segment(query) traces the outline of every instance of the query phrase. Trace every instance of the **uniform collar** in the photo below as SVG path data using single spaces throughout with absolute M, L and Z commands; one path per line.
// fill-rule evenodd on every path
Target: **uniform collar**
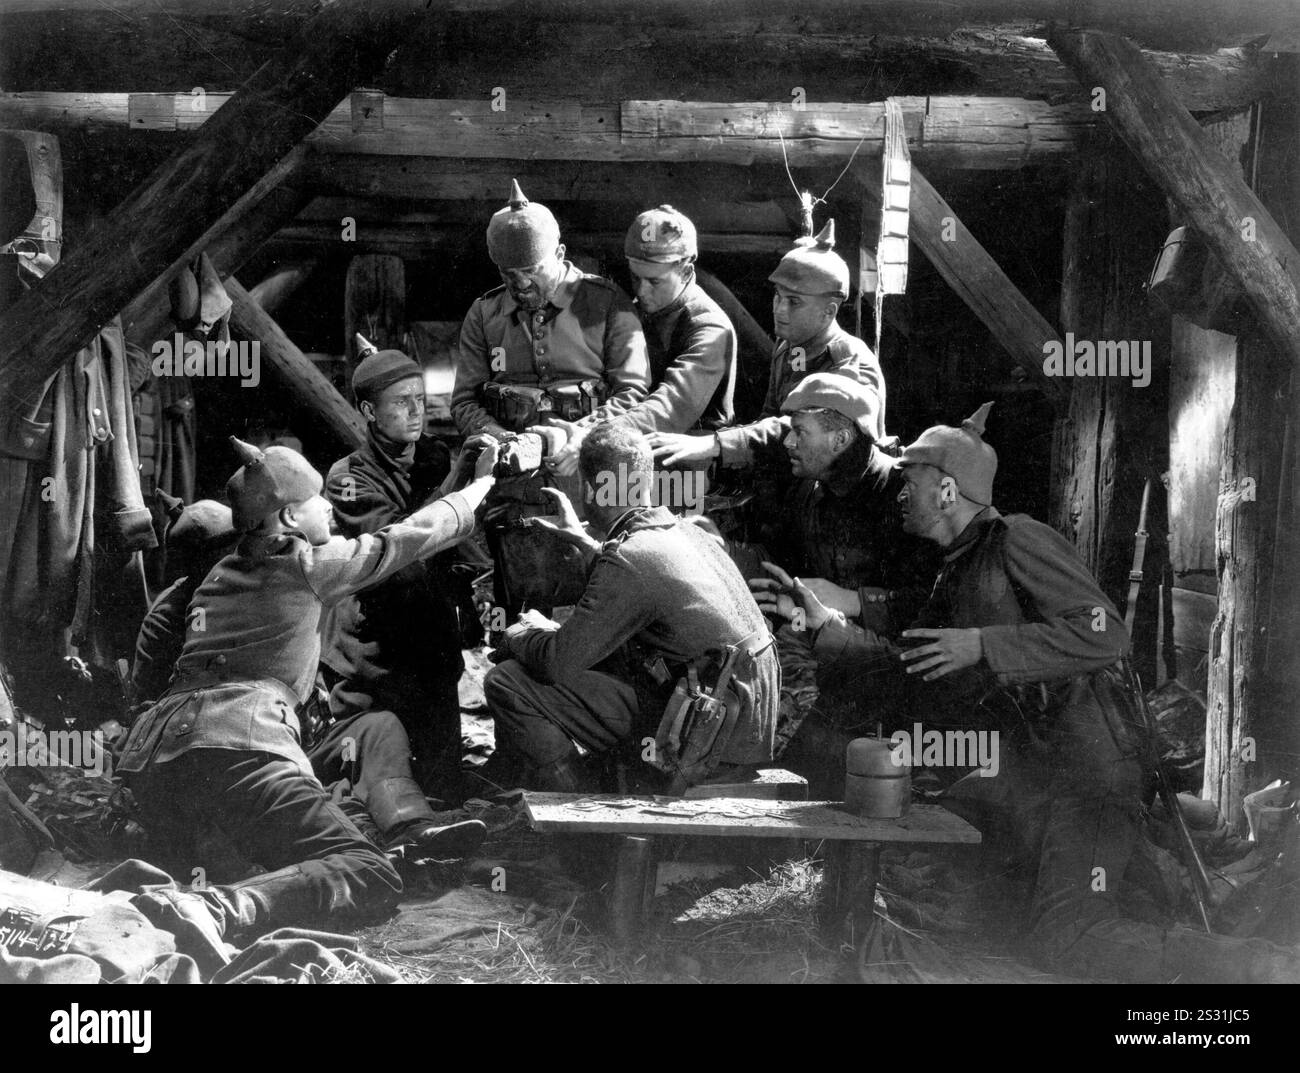
M 636 507 L 630 509 L 616 519 L 607 534 L 606 541 L 617 540 L 619 536 L 632 533 L 645 528 L 659 528 L 672 526 L 676 521 L 675 516 L 664 507 Z
M 564 260 L 564 273 L 553 296 L 548 300 L 547 305 L 560 310 L 566 309 L 572 302 L 584 274 L 572 262 Z M 510 315 L 522 310 L 506 286 L 503 295 L 503 310 Z M 530 311 L 522 311 L 531 315 Z
M 834 460 L 827 475 L 818 482 L 838 497 L 848 496 L 867 482 L 882 488 L 895 468 L 894 464 L 868 437 L 860 435 L 853 445 Z
M 374 423 L 367 423 L 367 444 L 381 469 L 390 472 L 408 473 L 413 463 L 415 451 L 415 443 L 401 445 L 401 450 L 395 454 L 391 451 L 400 445 L 380 439 L 374 431 Z
M 833 320 L 823 332 L 797 345 L 802 347 L 806 358 L 811 359 L 818 357 L 827 350 L 831 342 L 842 333 L 837 321 Z M 789 352 L 792 348 L 788 342 L 782 340 L 779 344 L 783 352 Z
M 948 563 L 964 554 L 978 541 L 991 525 L 1002 518 L 996 507 L 990 506 L 985 508 L 971 520 L 954 542 L 944 552 L 944 562 Z
M 638 311 L 644 320 L 653 323 L 669 317 L 683 310 L 690 299 L 692 290 L 697 285 L 693 282 L 687 284 L 676 298 L 663 308 L 653 313 L 642 313 L 638 305 Z

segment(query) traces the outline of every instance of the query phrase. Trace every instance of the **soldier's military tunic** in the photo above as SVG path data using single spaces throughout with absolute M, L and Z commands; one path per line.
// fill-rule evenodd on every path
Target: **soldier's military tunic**
M 330 683 L 330 710 L 336 720 L 346 720 L 362 712 L 392 711 L 407 729 L 421 775 L 430 778 L 436 761 L 453 764 L 460 737 L 457 683 L 463 670 L 459 622 L 451 588 L 450 559 L 455 553 L 450 551 L 410 564 L 385 581 L 337 603 L 326 619 L 321 660 L 338 678 Z M 355 537 L 405 519 L 435 493 L 451 468 L 449 451 L 442 442 L 428 435 L 415 444 L 391 445 L 377 440 L 372 427 L 365 445 L 332 465 L 324 486 L 341 536 Z
M 1118 897 L 1125 872 L 1138 846 L 1142 800 L 1149 795 L 1151 773 L 1141 758 L 1139 719 L 1117 663 L 1129 652 L 1129 639 L 1122 620 L 1069 543 L 1051 528 L 1022 514 L 1004 517 L 990 506 L 980 513 L 944 553 L 944 563 L 929 601 L 914 625 L 931 628 L 979 628 L 983 649 L 981 664 L 926 684 L 912 680 L 932 711 L 946 701 L 950 720 L 964 717 L 964 726 L 1000 732 L 1000 771 L 995 778 L 968 777 L 952 791 L 957 799 L 996 800 L 1001 814 L 1027 813 L 1037 804 L 1044 812 L 1037 880 L 1030 915 L 1031 935 L 1048 961 L 1058 969 L 1098 978 L 1164 980 L 1171 933 L 1157 926 L 1123 918 Z M 835 617 L 816 633 L 815 649 L 822 658 L 856 661 L 879 655 L 889 644 Z M 1097 885 L 1098 867 L 1107 879 L 1104 888 Z M 1009 696 L 1015 705 L 991 703 Z
M 859 623 L 890 637 L 910 623 L 925 603 L 942 560 L 935 545 L 903 532 L 897 497 L 903 482 L 897 463 L 861 436 L 833 462 L 823 479 L 800 478 L 780 508 L 780 525 L 770 550 L 771 557 L 793 576 L 823 579 L 860 593 L 861 611 Z M 885 671 L 865 675 L 859 668 L 822 666 L 813 651 L 808 631 L 796 631 L 786 624 L 776 634 L 783 669 L 782 714 L 777 737 L 777 756 L 817 704 L 833 721 L 847 726 L 882 721 L 888 725 L 902 711 L 896 674 Z M 887 591 L 885 600 L 875 603 L 867 589 Z
M 718 435 L 721 452 L 719 462 L 722 467 L 746 467 L 778 445 L 789 427 L 789 417 L 781 414 L 781 405 L 797 384 L 807 375 L 819 372 L 833 372 L 852 377 L 876 391 L 880 399 L 878 427 L 872 431 L 877 442 L 884 437 L 886 386 L 878 359 L 866 344 L 833 322 L 825 334 L 794 349 L 784 340 L 778 341 L 773 350 L 768 389 L 759 420 L 750 424 L 722 430 Z
M 244 857 L 274 871 L 231 887 L 253 893 L 244 903 L 256 907 L 256 920 L 227 921 L 235 927 L 273 926 L 333 914 L 356 916 L 393 904 L 401 890 L 400 878 L 382 853 L 326 794 L 303 750 L 296 709 L 313 691 L 320 651 L 319 626 L 322 608 L 392 575 L 407 564 L 467 536 L 474 527 L 473 513 L 464 497 L 455 492 L 429 507 L 428 525 L 399 524 L 349 540 L 337 537 L 318 547 L 295 535 L 246 535 L 234 553 L 221 560 L 197 589 L 186 616 L 186 640 L 167 694 L 133 723 L 117 767 L 132 787 L 151 826 L 178 840 L 207 821 L 224 830 Z
M 483 386 L 489 382 L 546 388 L 588 380 L 602 381 L 611 412 L 628 408 L 644 397 L 648 384 L 648 362 L 644 335 L 631 302 L 614 283 L 581 271 L 566 260 L 564 274 L 554 295 L 542 309 L 530 312 L 517 304 L 504 284 L 476 300 L 465 317 L 460 336 L 452 404 L 453 418 L 466 436 L 502 422 L 484 407 Z
M 656 731 L 677 677 L 689 665 L 728 644 L 743 644 L 757 655 L 740 661 L 733 684 L 742 706 L 734 733 L 716 759 L 727 764 L 757 764 L 771 759 L 779 689 L 779 669 L 763 618 L 745 582 L 722 548 L 700 529 L 661 508 L 634 508 L 617 521 L 592 567 L 587 587 L 571 618 L 554 630 L 520 624 L 507 631 L 506 647 L 512 657 L 487 674 L 485 691 L 502 746 L 543 767 L 571 755 L 574 741 L 596 753 Z M 668 672 L 661 682 L 646 669 L 659 658 Z
M 725 312 L 693 281 L 674 301 L 653 314 L 638 310 L 648 345 L 651 389 L 649 396 L 627 412 L 625 419 L 640 432 L 711 432 L 733 423 L 737 346 L 735 330 Z

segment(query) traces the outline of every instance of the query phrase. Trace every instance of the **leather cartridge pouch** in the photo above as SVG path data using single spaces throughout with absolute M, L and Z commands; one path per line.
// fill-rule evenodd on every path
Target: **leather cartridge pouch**
M 502 383 L 492 381 L 484 384 L 482 389 L 484 407 L 494 419 L 507 428 L 518 431 L 537 423 L 541 416 L 552 411 L 553 407 L 547 391 L 535 386 Z
M 588 379 L 572 383 L 552 385 L 547 391 L 551 398 L 553 411 L 557 416 L 566 421 L 575 421 L 594 412 L 604 400 L 605 388 L 603 381 L 596 379 Z
M 667 705 L 656 735 L 652 765 L 690 785 L 703 779 L 716 768 L 733 732 L 740 713 L 740 698 L 729 682 L 751 658 L 741 647 L 727 646 L 721 654 L 712 654 L 688 666 L 687 672 L 679 679 Z M 720 675 L 726 680 L 722 690 L 717 689 Z M 724 675 L 724 669 L 730 659 L 732 666 Z

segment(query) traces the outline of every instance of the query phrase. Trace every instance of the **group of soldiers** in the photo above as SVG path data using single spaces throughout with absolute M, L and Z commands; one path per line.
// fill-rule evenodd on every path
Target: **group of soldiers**
M 228 508 L 208 501 L 178 512 L 167 542 L 187 555 L 187 573 L 158 599 L 141 632 L 134 675 L 140 706 L 119 761 L 171 874 L 190 877 L 199 832 L 218 828 L 262 874 L 141 895 L 136 903 L 156 919 L 225 943 L 303 920 L 355 920 L 389 911 L 402 890 L 389 850 L 443 858 L 471 855 L 486 831 L 477 820 L 439 826 L 425 795 L 447 791 L 459 760 L 460 613 L 449 578 L 456 551 L 486 525 L 498 575 L 513 568 L 501 551 L 506 531 L 558 547 L 581 574 L 571 613 L 515 602 L 495 640 L 484 688 L 501 763 L 524 788 L 579 792 L 629 785 L 676 793 L 707 779 L 743 780 L 778 756 L 792 757 L 819 720 L 852 730 L 925 718 L 1000 733 L 1004 750 L 994 792 L 954 795 L 990 831 L 1032 813 L 1037 877 L 1030 917 L 1036 948 L 1051 966 L 1092 976 L 1138 979 L 1261 977 L 1295 967 L 1278 949 L 1124 918 L 1118 896 L 1140 850 L 1139 824 L 1151 777 L 1123 664 L 1130 644 L 1122 620 L 1064 538 L 1025 516 L 1002 517 L 992 504 L 997 457 L 983 437 L 987 406 L 958 427 L 935 426 L 901 451 L 885 432 L 885 383 L 874 353 L 837 323 L 850 272 L 834 249 L 833 225 L 797 243 L 772 272 L 775 342 L 763 412 L 744 425 L 735 424 L 736 331 L 695 279 L 697 235 L 689 219 L 666 204 L 637 215 L 624 243 L 635 298 L 568 261 L 555 216 L 515 186 L 487 228 L 487 247 L 503 283 L 474 302 L 463 323 L 451 411 L 466 441 L 457 456 L 426 431 L 423 371 L 401 351 L 380 350 L 358 363 L 351 383 L 368 441 L 322 475 L 292 449 L 233 443 L 242 464 L 227 486 Z M 748 509 L 758 524 L 731 532 L 653 496 L 656 470 L 688 468 L 714 483 L 779 470 Z M 530 509 L 501 510 L 508 454 L 531 431 L 548 450 L 528 478 L 541 488 Z

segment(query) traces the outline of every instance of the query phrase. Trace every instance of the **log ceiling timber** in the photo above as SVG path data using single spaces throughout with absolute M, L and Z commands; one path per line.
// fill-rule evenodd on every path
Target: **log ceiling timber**
M 1083 84 L 1105 87 L 1108 105 L 1103 113 L 1155 183 L 1168 194 L 1245 293 L 1259 319 L 1296 368 L 1300 369 L 1300 253 L 1240 175 L 1240 169 L 1227 160 L 1132 44 L 1113 35 L 1096 32 L 1063 31 L 1051 37 L 1051 43 Z
M 615 103 L 511 101 L 505 111 L 494 111 L 490 98 L 454 100 L 382 97 L 361 90 L 331 112 L 307 140 L 318 152 L 400 156 L 580 161 L 674 161 L 748 165 L 790 163 L 799 167 L 848 161 L 856 150 L 878 153 L 883 141 L 884 102 L 811 102 L 800 110 L 785 102 L 734 102 L 631 100 Z M 1002 170 L 1066 158 L 1075 151 L 1078 137 L 1098 119 L 1084 99 L 1058 105 L 1018 98 L 921 96 L 900 98 L 909 148 L 914 159 L 938 167 Z M 227 95 L 207 92 L 201 99 L 188 93 L 10 93 L 0 95 L 0 126 L 51 130 L 112 128 L 183 133 L 199 130 L 220 112 Z
M 84 243 L 29 292 L 0 315 L 0 380 L 14 395 L 30 397 L 98 329 L 165 271 L 271 167 L 300 143 L 352 87 L 365 82 L 424 15 L 422 3 L 384 5 L 384 13 L 353 3 L 328 6 L 302 26 L 302 38 L 260 69 L 213 119 L 87 236 Z
M 317 264 L 316 259 L 306 260 L 288 262 L 277 266 L 252 288 L 249 293 L 253 300 L 271 316 L 309 279 Z
M 232 303 L 230 323 L 232 334 L 259 344 L 260 357 L 290 399 L 314 418 L 328 434 L 349 451 L 362 446 L 366 441 L 365 421 L 332 384 L 292 342 L 276 322 L 252 297 L 233 275 L 223 281 Z
M 583 26 L 601 26 L 616 30 L 627 48 L 665 28 L 699 35 L 727 31 L 745 38 L 764 31 L 826 39 L 828 49 L 839 36 L 920 36 L 943 40 L 958 32 L 1012 25 L 1041 27 L 1052 22 L 1103 29 L 1127 35 L 1145 47 L 1196 50 L 1243 44 L 1270 34 L 1284 38 L 1300 31 L 1300 11 L 1288 0 L 1155 0 L 1137 5 L 1130 0 L 1093 0 L 1082 6 L 1075 0 L 948 0 L 943 4 L 918 4 L 910 0 L 878 0 L 868 5 L 842 0 L 806 0 L 794 8 L 785 0 L 623 0 L 553 0 L 540 9 L 535 0 L 433 0 L 428 7 L 453 42 L 469 42 L 513 29 L 534 33 L 540 23 L 572 36 Z M 6 0 L 5 31 L 39 30 L 73 32 L 82 27 L 106 27 L 147 39 L 177 37 L 177 27 L 244 40 L 249 48 L 284 42 L 319 6 L 310 0 L 283 0 L 254 4 L 242 0 L 84 0 Z M 402 0 L 369 0 L 376 13 L 403 9 Z
M 741 202 L 788 197 L 791 185 L 781 165 L 742 166 L 727 164 L 659 162 L 620 163 L 511 160 L 461 160 L 425 156 L 385 157 L 364 154 L 324 153 L 312 148 L 305 165 L 305 183 L 319 194 L 338 196 L 404 198 L 415 200 L 478 201 L 499 206 L 509 193 L 511 180 L 517 178 L 528 197 L 543 202 L 628 201 L 647 206 L 680 196 L 683 187 L 707 191 L 714 199 Z M 841 169 L 832 163 L 797 169 L 798 176 L 820 189 L 827 188 Z
M 1068 398 L 1059 380 L 1048 377 L 1043 373 L 1044 343 L 1059 339 L 1059 334 L 1007 276 L 914 163 L 911 172 L 910 218 L 909 235 L 943 278 L 987 328 L 1036 387 L 1059 409 Z M 879 191 L 879 164 L 874 162 L 855 165 L 854 174 L 864 191 Z
M 1050 42 L 1084 84 L 1103 86 L 1107 93 L 1107 118 L 1149 176 L 1170 198 L 1244 292 L 1257 315 L 1259 328 L 1276 346 L 1276 354 L 1290 369 L 1290 389 L 1277 391 L 1269 401 L 1271 412 L 1257 419 L 1274 423 L 1276 450 L 1283 452 L 1281 478 L 1271 481 L 1263 472 L 1248 474 L 1220 491 L 1215 552 L 1220 560 L 1219 611 L 1212 631 L 1204 794 L 1212 798 L 1228 821 L 1240 827 L 1242 796 L 1280 772 L 1294 770 L 1295 707 L 1300 691 L 1295 654 L 1300 642 L 1300 573 L 1296 569 L 1296 494 L 1291 475 L 1300 420 L 1300 252 L 1244 180 L 1239 167 L 1225 157 L 1129 41 L 1097 32 L 1060 32 Z M 1251 535 L 1262 529 L 1265 546 L 1276 522 L 1277 539 L 1271 576 L 1256 577 L 1249 561 L 1240 562 L 1261 539 Z M 1256 377 L 1265 378 L 1274 355 L 1242 347 L 1237 360 L 1259 362 L 1257 369 L 1238 371 L 1238 391 Z M 1236 459 L 1226 456 L 1224 474 L 1236 472 Z M 1269 615 L 1270 630 L 1256 626 L 1257 616 Z M 1262 592 L 1270 610 L 1255 610 Z
M 300 225 L 323 224 L 338 232 L 341 220 L 352 218 L 360 231 L 369 225 L 410 226 L 460 226 L 477 221 L 485 229 L 490 218 L 505 201 L 509 188 L 508 184 L 493 199 L 481 201 L 399 201 L 391 199 L 317 197 L 311 201 L 293 221 Z M 798 231 L 798 204 L 787 180 L 782 204 L 775 200 L 736 203 L 722 199 L 702 200 L 699 183 L 684 184 L 670 200 L 675 207 L 688 215 L 700 231 L 772 233 L 788 234 L 792 240 Z M 526 195 L 544 204 L 555 214 L 563 231 L 600 231 L 625 219 L 628 223 L 650 203 L 623 196 L 616 199 L 578 202 L 541 197 L 524 186 Z
M 419 224 L 358 226 L 354 238 L 341 243 L 338 223 L 294 223 L 280 229 L 262 248 L 267 254 L 279 260 L 291 260 L 314 254 L 322 255 L 332 252 L 351 254 L 391 254 L 408 259 L 428 258 L 445 249 L 480 248 L 483 244 L 486 224 L 459 227 Z M 778 258 L 790 250 L 792 239 L 789 233 L 700 232 L 697 238 L 706 261 L 709 253 L 760 255 Z M 585 231 L 566 228 L 562 237 L 569 254 L 623 258 L 624 231 Z
M 202 252 L 208 255 L 218 273 L 224 277 L 234 272 L 283 226 L 291 221 L 311 197 L 299 183 L 306 150 L 300 146 L 280 160 L 264 175 L 225 213 L 122 310 L 123 328 L 131 340 L 147 347 L 165 331 L 169 320 L 168 288 L 175 274 Z

